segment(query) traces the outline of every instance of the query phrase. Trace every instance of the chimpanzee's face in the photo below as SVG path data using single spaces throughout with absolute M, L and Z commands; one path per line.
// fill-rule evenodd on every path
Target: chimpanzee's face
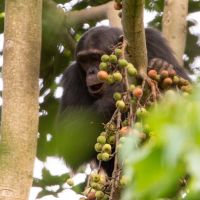
M 83 50 L 77 53 L 77 61 L 79 64 L 79 65 L 85 73 L 86 77 L 86 85 L 90 94 L 93 96 L 98 96 L 102 94 L 105 88 L 105 84 L 97 78 L 97 74 L 99 70 L 99 65 L 101 60 L 101 56 L 102 56 L 104 52 L 100 50 L 96 49 L 91 49 L 87 50 Z

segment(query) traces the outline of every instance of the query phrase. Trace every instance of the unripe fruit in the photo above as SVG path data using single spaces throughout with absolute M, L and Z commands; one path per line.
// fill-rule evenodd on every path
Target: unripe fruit
M 129 121 L 126 119 L 122 122 L 122 126 L 124 126 L 124 127 L 129 125 Z
M 107 72 L 105 71 L 99 71 L 97 74 L 97 78 L 100 80 L 104 81 L 108 80 L 108 76 L 109 76 Z
M 187 97 L 189 94 L 190 93 L 184 92 L 182 93 L 183 97 Z
M 101 135 L 97 137 L 97 142 L 101 144 L 105 144 L 106 142 L 106 137 Z
M 117 63 L 117 56 L 112 54 L 111 56 L 110 54 L 109 61 L 114 64 Z
M 100 200 L 104 197 L 104 193 L 101 191 L 96 191 L 95 196 L 97 200 Z
M 110 158 L 110 154 L 106 152 L 102 153 L 102 160 L 104 161 L 108 161 Z
M 137 130 L 142 131 L 143 127 L 141 122 L 136 122 L 134 125 L 134 126 Z
M 126 139 L 126 137 L 122 136 L 124 137 L 120 137 L 119 143 L 124 144 L 124 143 Z
M 115 131 L 116 129 L 116 125 L 114 123 L 110 123 L 108 127 L 109 130 L 111 131 Z
M 110 85 L 114 83 L 115 81 L 112 75 L 108 75 L 108 77 L 106 81 L 106 83 Z
M 189 85 L 189 81 L 181 77 L 180 78 L 179 83 L 181 86 L 185 85 L 183 86 Z
M 118 48 L 116 48 L 115 50 L 115 54 L 118 58 L 119 57 L 122 55 L 122 50 Z
M 125 68 L 128 64 L 128 62 L 124 59 L 119 59 L 118 62 L 119 67 L 121 68 Z
M 113 135 L 114 136 L 110 136 L 107 141 L 108 143 L 112 145 L 115 144 L 115 136 Z
M 102 153 L 98 153 L 97 156 L 97 160 L 101 161 L 102 159 Z
M 143 107 L 139 107 L 141 108 L 138 108 L 136 112 L 136 116 L 140 118 L 145 116 L 147 113 L 146 109 Z
M 127 66 L 127 72 L 129 76 L 136 76 L 137 74 L 137 70 L 130 62 Z
M 168 71 L 166 70 L 162 70 L 160 73 L 162 79 L 163 77 L 163 79 L 168 77 L 169 75 Z
M 136 87 L 133 91 L 133 95 L 138 98 L 142 96 L 143 94 L 143 92 L 142 88 L 138 87 Z
M 144 131 L 143 129 L 144 133 L 149 134 L 151 130 L 149 125 L 147 124 L 144 125 Z
M 157 77 L 157 71 L 152 69 L 153 70 L 149 70 L 148 72 L 148 76 L 153 79 L 155 80 Z
M 93 173 L 91 176 L 92 181 L 97 182 L 101 181 L 100 180 L 100 175 L 96 173 Z
M 116 101 L 122 99 L 122 97 L 121 93 L 117 92 L 116 91 L 113 95 L 113 97 Z
M 105 152 L 106 152 L 110 154 L 111 152 L 112 147 L 111 146 L 110 144 L 105 144 L 104 146 L 103 144 L 102 151 Z
M 103 56 L 102 54 L 101 61 L 104 62 L 109 62 L 109 55 L 105 54 Z
M 130 84 L 129 89 L 130 93 L 131 92 L 135 89 L 135 85 L 134 84 Z
M 113 77 L 114 81 L 119 82 L 123 81 L 122 80 L 122 74 L 119 72 L 115 72 L 114 74 L 113 72 Z
M 173 83 L 171 78 L 165 78 L 163 81 L 163 86 L 166 87 L 173 85 L 171 84 Z
M 100 190 L 101 189 L 101 185 L 100 184 L 95 182 L 91 182 L 90 184 L 92 188 L 96 190 Z
M 126 176 L 122 176 L 120 180 L 120 185 L 123 187 L 127 185 L 128 183 L 128 178 Z
M 155 79 L 158 83 L 159 82 L 161 78 L 161 77 L 158 73 Z
M 99 66 L 99 69 L 105 71 L 109 68 L 108 67 L 107 63 L 103 62 L 101 62 Z
M 97 152 L 101 152 L 102 148 L 102 144 L 98 143 L 96 143 L 94 147 L 96 151 Z
M 185 92 L 190 93 L 192 89 L 193 88 L 189 85 L 185 86 L 182 86 L 181 89 L 184 93 Z
M 101 132 L 100 136 L 101 135 L 102 136 L 106 136 L 106 132 Z
M 174 76 L 173 78 L 173 82 L 175 85 L 179 84 L 179 77 L 178 76 Z
M 119 110 L 123 110 L 125 108 L 125 104 L 123 100 L 119 100 L 116 102 L 116 106 Z
M 69 186 L 73 186 L 74 184 L 74 183 L 73 179 L 69 178 L 68 177 L 67 181 L 66 181 Z

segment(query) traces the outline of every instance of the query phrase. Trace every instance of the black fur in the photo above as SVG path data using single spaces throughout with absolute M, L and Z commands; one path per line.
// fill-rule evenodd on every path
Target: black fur
M 90 95 L 87 89 L 85 81 L 85 74 L 82 70 L 77 61 L 76 61 L 68 67 L 64 73 L 62 81 L 63 86 L 64 90 L 63 95 L 61 101 L 61 112 L 68 108 L 69 106 L 78 107 L 88 107 L 93 109 L 99 113 L 103 113 L 106 120 L 110 118 L 114 110 L 115 106 L 114 101 L 112 97 L 113 91 L 111 90 L 116 90 L 116 86 L 110 86 L 108 90 L 104 95 L 97 99 Z M 111 48 L 118 43 L 119 39 L 122 34 L 121 30 L 117 28 L 113 28 L 102 26 L 91 29 L 85 33 L 78 43 L 76 49 L 75 58 L 80 50 L 86 50 L 94 48 L 97 49 L 102 50 L 106 53 L 111 53 Z M 170 64 L 172 64 L 178 75 L 182 76 L 184 78 L 188 79 L 186 72 L 180 67 L 166 41 L 159 32 L 151 28 L 148 28 L 145 30 L 146 34 L 146 38 L 148 57 L 149 63 L 152 58 L 160 58 L 166 61 Z M 121 86 L 117 86 L 119 88 Z
M 102 50 L 109 55 L 112 51 L 112 47 L 118 43 L 119 39 L 122 34 L 121 30 L 117 28 L 112 28 L 103 26 L 94 28 L 85 33 L 78 43 L 77 46 L 75 55 L 76 61 L 69 66 L 64 72 L 62 82 L 64 90 L 61 100 L 60 113 L 64 112 L 68 114 L 68 110 L 73 109 L 78 109 L 84 108 L 93 110 L 96 115 L 102 116 L 102 122 L 107 122 L 111 117 L 115 109 L 115 102 L 112 97 L 114 92 L 117 91 L 122 90 L 122 86 L 120 84 L 116 84 L 109 86 L 105 92 L 100 96 L 98 98 L 93 96 L 88 92 L 86 82 L 86 75 L 80 65 L 79 61 L 77 60 L 77 56 L 79 52 L 84 50 L 95 49 Z M 160 58 L 166 61 L 170 64 L 172 64 L 178 75 L 182 76 L 184 78 L 188 79 L 188 77 L 184 70 L 180 67 L 166 41 L 162 36 L 160 32 L 150 28 L 146 28 L 146 37 L 148 57 L 149 62 L 154 58 Z M 106 170 L 110 174 L 110 169 L 113 167 L 110 165 L 105 166 Z

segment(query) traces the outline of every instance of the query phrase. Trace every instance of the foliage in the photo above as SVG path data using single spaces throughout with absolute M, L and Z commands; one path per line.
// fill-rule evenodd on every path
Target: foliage
M 128 163 L 127 169 L 132 181 L 135 171 L 140 177 L 128 185 L 124 199 L 129 199 L 135 195 L 144 195 L 140 198 L 145 198 L 147 194 L 154 199 L 161 194 L 172 195 L 179 193 L 173 189 L 177 189 L 180 193 L 180 188 L 171 187 L 176 183 L 183 174 L 190 173 L 191 179 L 188 188 L 193 190 L 198 180 L 193 180 L 196 171 L 192 169 L 196 167 L 195 160 L 197 163 L 199 151 L 194 149 L 185 149 L 184 145 L 194 147 L 198 147 L 197 141 L 200 140 L 195 132 L 199 130 L 197 110 L 200 109 L 194 105 L 189 106 L 189 101 L 195 102 L 195 98 L 200 98 L 194 95 L 185 100 L 178 96 L 176 97 L 180 100 L 181 104 L 176 104 L 177 108 L 163 110 L 170 107 L 171 98 L 168 102 L 164 102 L 158 107 L 162 113 L 167 113 L 162 118 L 156 109 L 152 111 L 151 116 L 152 120 L 148 119 L 148 123 L 155 129 L 155 140 L 139 149 L 131 149 L 136 145 L 131 145 L 137 143 L 136 138 L 129 139 L 125 149 L 126 155 L 130 155 L 130 163 Z M 50 94 L 49 92 L 40 105 L 40 110 L 42 114 L 40 118 L 38 145 L 37 157 L 45 162 L 46 157 L 50 155 L 54 155 L 59 152 L 55 149 L 56 142 L 53 140 L 47 141 L 48 134 L 54 134 L 55 130 L 55 120 L 58 110 L 58 100 L 54 95 L 59 84 L 55 83 L 55 78 L 60 75 L 73 59 L 73 52 L 70 50 L 66 41 L 66 34 L 69 32 L 75 44 L 79 35 L 79 38 L 86 30 L 82 26 L 78 29 L 70 32 L 70 28 L 67 24 L 64 12 L 58 12 L 58 8 L 54 13 L 51 8 L 46 2 L 52 2 L 49 0 L 44 1 L 43 22 L 43 38 L 42 51 L 41 70 L 40 77 L 43 81 L 40 94 L 43 95 L 50 89 Z M 62 145 L 62 151 L 67 152 L 66 156 L 75 150 L 82 152 L 82 157 L 78 158 L 71 158 L 71 163 L 73 163 L 75 168 L 81 160 L 88 156 L 88 151 L 83 151 L 84 149 L 91 149 L 91 145 L 97 136 L 91 132 L 87 132 L 85 124 L 78 125 L 73 119 L 66 119 L 71 122 L 71 125 L 77 126 L 77 130 L 83 130 L 80 134 L 86 137 L 79 149 L 73 149 L 70 139 L 63 136 L 58 140 L 63 142 L 56 145 Z M 151 26 L 161 29 L 161 23 L 164 0 L 153 0 L 155 1 L 145 0 L 145 8 L 149 11 L 157 11 L 156 16 L 153 21 L 148 24 Z M 186 48 L 186 54 L 190 56 L 189 64 L 199 52 L 199 48 L 196 47 L 197 38 L 189 33 Z M 84 0 L 78 2 L 72 6 L 72 10 L 80 10 L 90 6 L 95 6 L 103 4 L 110 0 Z M 35 182 L 35 185 L 43 188 L 43 192 L 40 193 L 40 197 L 48 194 L 44 186 L 53 185 L 50 179 L 51 174 L 46 173 L 44 168 L 42 184 Z M 0 33 L 3 33 L 4 19 L 4 1 L 0 2 Z M 200 1 L 189 1 L 189 13 L 199 11 Z M 185 108 L 188 108 L 188 115 L 194 120 L 176 121 L 183 117 Z M 70 0 L 54 0 L 55 4 L 52 5 L 55 9 L 58 4 L 70 3 Z M 55 184 L 62 185 L 64 182 L 63 176 L 55 178 Z M 164 154 L 166 157 L 164 161 L 166 168 L 162 168 L 161 163 Z M 169 134 L 165 131 L 169 129 L 169 125 L 174 129 Z M 177 127 L 176 122 L 182 125 L 188 125 L 188 127 Z M 61 129 L 70 131 L 70 126 L 62 127 Z M 173 154 L 177 148 L 181 152 L 177 155 Z M 175 112 L 179 118 L 172 117 Z M 157 188 L 161 188 L 163 184 L 163 192 Z M 167 119 L 167 124 L 163 124 L 165 119 Z M 169 176 L 173 178 L 168 181 L 167 178 Z M 159 123 L 155 124 L 154 117 Z M 191 129 L 189 135 L 186 130 Z M 77 133 L 77 140 L 81 137 Z M 194 153 L 192 157 L 189 150 Z M 94 126 L 94 131 L 99 128 Z M 172 150 L 172 156 L 168 155 Z M 76 113 L 74 119 L 79 115 Z M 176 143 L 180 141 L 179 147 Z M 192 115 L 197 116 L 196 120 Z M 147 175 L 147 171 L 152 172 Z M 64 175 L 65 179 L 69 176 Z M 62 191 L 58 189 L 57 193 Z M 85 114 L 89 117 L 89 113 Z M 91 143 L 87 143 L 90 139 Z M 180 158 L 181 162 L 177 162 Z M 155 185 L 151 185 L 154 181 Z M 180 137 L 185 134 L 185 137 Z
M 137 137 L 132 137 L 127 138 L 122 151 L 121 157 L 126 160 L 126 167 L 124 171 L 129 178 L 129 182 L 128 186 L 125 190 L 122 199 L 130 200 L 139 199 L 157 199 L 161 198 L 166 199 L 184 199 L 185 194 L 187 199 L 196 199 L 200 193 L 199 183 L 200 184 L 199 168 L 200 162 L 200 126 L 199 122 L 200 102 L 199 87 L 197 87 L 193 94 L 186 97 L 182 97 L 178 94 L 171 94 L 166 96 L 158 106 L 154 106 L 145 121 L 152 128 L 150 141 L 139 148 L 139 141 Z

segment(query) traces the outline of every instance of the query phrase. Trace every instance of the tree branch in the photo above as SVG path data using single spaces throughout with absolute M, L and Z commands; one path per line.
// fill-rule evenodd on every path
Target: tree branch
M 135 66 L 138 70 L 140 75 L 143 77 L 146 75 L 148 61 L 147 60 L 147 55 L 146 42 L 144 29 L 143 18 L 144 1 L 142 0 L 126 0 L 128 1 L 123 1 L 122 18 L 122 23 L 124 32 L 125 42 L 125 56 L 127 60 L 135 65 Z

